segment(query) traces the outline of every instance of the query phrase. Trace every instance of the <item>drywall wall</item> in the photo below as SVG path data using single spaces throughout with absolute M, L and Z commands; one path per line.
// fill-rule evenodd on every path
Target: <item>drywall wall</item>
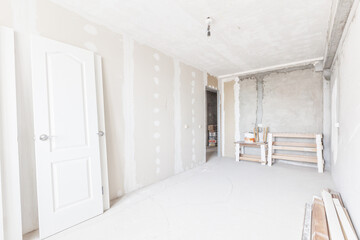
M 360 70 L 358 65 L 360 61 L 360 12 L 359 7 L 354 8 L 354 13 L 348 21 L 349 27 L 344 37 L 345 41 L 339 47 L 337 57 L 333 66 L 331 78 L 332 98 L 332 123 L 331 121 L 332 137 L 331 141 L 332 149 L 332 174 L 337 190 L 341 192 L 344 201 L 358 233 L 360 233 L 360 177 L 359 173 L 360 165 L 359 157 L 360 133 L 360 111 L 359 98 L 360 84 L 359 80 L 360 76 Z M 336 127 L 336 123 L 339 123 L 339 128 Z
M 0 5 L 0 25 L 8 25 L 15 29 L 17 40 L 16 44 L 17 90 L 19 122 L 19 138 L 23 227 L 24 234 L 38 228 L 35 170 L 35 160 L 33 146 L 33 126 L 30 57 L 30 34 L 39 35 L 93 51 L 102 57 L 106 130 L 110 193 L 110 199 L 115 198 L 174 174 L 196 166 L 205 162 L 205 85 L 206 73 L 184 64 L 152 48 L 138 43 L 129 36 L 116 33 L 55 4 L 46 0 L 13 0 L 1 0 Z
M 192 67 L 182 63 L 179 64 L 180 70 L 180 85 L 181 123 L 181 149 L 182 169 L 186 170 L 197 166 L 205 161 L 205 112 L 205 87 L 206 75 L 200 71 Z M 187 150 L 191 148 L 191 151 Z
M 235 81 L 228 81 L 223 83 L 223 109 L 222 114 L 223 114 L 222 118 L 224 121 L 223 129 L 224 139 L 224 151 L 222 152 L 222 156 L 235 158 L 234 146 L 235 134 L 235 112 L 234 108 L 235 104 L 234 97 L 234 87 Z

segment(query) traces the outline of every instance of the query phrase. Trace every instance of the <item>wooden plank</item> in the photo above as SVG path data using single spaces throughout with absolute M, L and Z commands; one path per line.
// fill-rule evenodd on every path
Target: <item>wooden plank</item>
M 296 151 L 311 152 L 315 152 L 318 150 L 315 148 L 310 148 L 298 147 L 282 146 L 273 146 L 273 149 L 276 150 L 281 150 Z
M 309 138 L 314 139 L 316 138 L 316 134 L 302 133 L 272 133 L 273 135 L 273 137 L 291 138 Z
M 311 239 L 314 240 L 329 240 L 329 236 L 326 217 L 324 204 L 322 200 L 318 198 L 314 198 L 312 208 L 312 220 L 311 235 Z
M 304 147 L 315 148 L 317 147 L 316 143 L 310 143 L 294 142 L 273 142 L 273 145 L 276 146 L 289 146 Z
M 358 239 L 355 233 L 352 228 L 352 226 L 349 221 L 347 217 L 343 207 L 340 202 L 337 198 L 333 198 L 333 202 L 335 206 L 342 229 L 346 239 L 349 240 L 358 240 Z
M 313 163 L 317 163 L 317 158 L 313 156 L 297 155 L 278 154 L 276 154 L 278 153 L 272 155 L 273 160 L 274 159 L 288 160 L 295 161 L 304 162 Z
M 239 159 L 241 160 L 250 161 L 257 162 L 261 162 L 261 157 L 256 155 L 241 154 Z
M 332 198 L 337 198 L 339 201 L 342 207 L 345 207 L 339 192 L 334 191 L 329 189 L 328 191 L 332 196 Z
M 356 231 L 354 227 L 349 214 L 346 208 L 343 207 L 344 210 L 346 214 L 347 218 L 349 221 L 351 225 L 352 229 L 356 235 Z
M 324 190 L 322 192 L 323 201 L 324 201 L 326 215 L 329 229 L 330 236 L 332 240 L 345 240 L 337 214 L 336 208 L 335 207 L 330 193 Z

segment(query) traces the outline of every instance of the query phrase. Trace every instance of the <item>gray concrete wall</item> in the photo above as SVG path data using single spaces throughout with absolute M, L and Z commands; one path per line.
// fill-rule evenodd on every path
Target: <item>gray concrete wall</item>
M 334 65 L 331 77 L 331 95 L 332 99 L 331 104 L 332 114 L 331 131 L 332 173 L 333 178 L 338 191 L 340 192 L 358 233 L 360 233 L 360 177 L 359 173 L 360 165 L 359 157 L 360 135 L 360 74 L 359 61 L 360 63 L 360 49 L 359 45 L 360 37 L 360 9 L 358 8 L 354 18 L 349 20 L 351 24 L 346 35 L 345 41 L 339 50 L 339 54 Z M 339 129 L 334 125 L 339 122 Z
M 277 132 L 322 133 L 323 129 L 323 80 L 321 72 L 316 72 L 311 68 L 307 68 L 301 70 L 283 71 L 240 79 L 240 135 L 242 140 L 245 132 L 253 131 L 255 126 L 261 124 L 265 127 L 269 127 L 269 132 Z M 225 83 L 224 87 L 225 131 L 225 156 L 234 157 L 234 152 L 233 143 L 235 128 L 234 114 L 230 111 L 235 111 L 234 106 L 234 81 Z M 251 154 L 258 152 L 256 149 L 249 149 L 245 152 Z M 326 144 L 324 148 L 330 148 Z
M 299 70 L 286 73 L 273 73 L 264 77 L 263 108 L 263 113 L 262 122 L 264 126 L 269 126 L 271 132 L 294 132 L 317 133 L 322 133 L 322 128 L 323 110 L 322 103 L 323 99 L 322 88 L 322 74 L 311 69 L 307 69 L 305 70 Z

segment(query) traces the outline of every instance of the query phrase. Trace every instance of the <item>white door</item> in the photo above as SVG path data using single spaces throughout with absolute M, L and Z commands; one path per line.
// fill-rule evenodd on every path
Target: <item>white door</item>
M 40 238 L 44 238 L 102 213 L 103 209 L 101 178 L 101 168 L 99 148 L 95 74 L 93 53 L 76 47 L 39 37 L 32 37 L 32 70 L 34 118 L 36 159 L 39 224 Z

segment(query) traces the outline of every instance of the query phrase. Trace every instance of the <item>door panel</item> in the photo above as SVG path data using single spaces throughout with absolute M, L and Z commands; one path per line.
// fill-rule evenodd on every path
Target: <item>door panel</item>
M 48 72 L 47 82 L 49 91 L 48 95 L 50 127 L 50 135 L 54 137 L 58 136 L 57 140 L 52 142 L 52 151 L 60 150 L 65 148 L 82 147 L 86 147 L 88 144 L 87 134 L 86 129 L 88 129 L 86 120 L 87 118 L 86 105 L 85 107 L 86 99 L 84 87 L 86 85 L 85 70 L 82 61 L 66 53 L 56 53 L 52 54 L 47 54 L 46 61 Z
M 44 238 L 102 213 L 103 209 L 101 185 L 101 175 L 97 113 L 96 88 L 94 62 L 94 54 L 88 51 L 47 39 L 33 36 L 32 43 L 32 63 L 34 119 L 36 158 L 40 238 Z

